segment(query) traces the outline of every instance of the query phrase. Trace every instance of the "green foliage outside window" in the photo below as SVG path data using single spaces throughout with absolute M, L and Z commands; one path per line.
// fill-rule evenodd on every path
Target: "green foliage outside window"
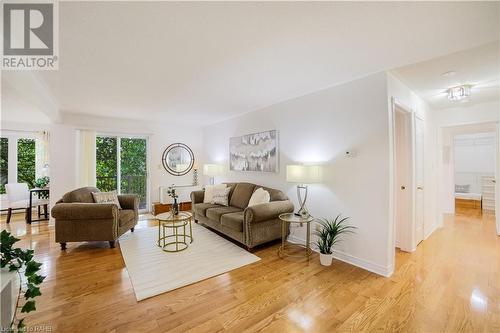
M 17 168 L 17 179 L 19 183 L 27 183 L 29 188 L 33 188 L 35 181 L 35 165 L 36 161 L 35 140 L 33 139 L 19 138 L 17 144 L 17 157 L 18 161 Z
M 135 194 L 139 195 L 140 201 L 140 208 L 145 208 L 146 204 L 146 181 L 147 177 L 146 150 L 146 140 L 135 138 L 120 138 L 120 192 L 123 194 Z M 117 151 L 118 139 L 114 137 L 96 137 L 96 185 L 102 191 L 110 191 L 118 189 L 117 182 Z
M 8 139 L 6 138 L 0 138 L 0 194 L 5 194 L 5 184 L 7 184 L 8 180 Z
M 122 138 L 121 141 L 120 152 L 121 184 L 121 193 L 139 194 L 141 208 L 145 208 L 146 202 L 146 176 L 147 172 L 146 159 L 146 139 Z
M 117 138 L 107 137 L 96 137 L 96 186 L 102 191 L 111 191 L 117 189 Z

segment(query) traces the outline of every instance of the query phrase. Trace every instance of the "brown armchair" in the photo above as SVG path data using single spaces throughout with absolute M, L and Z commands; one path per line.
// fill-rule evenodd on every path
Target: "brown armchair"
M 96 187 L 83 187 L 67 193 L 55 205 L 52 209 L 51 213 L 55 220 L 56 242 L 61 243 L 61 249 L 65 251 L 67 242 L 102 241 L 108 241 L 111 248 L 114 248 L 115 241 L 129 229 L 133 232 L 134 228 L 138 221 L 138 213 L 139 199 L 137 195 L 117 195 L 122 209 L 120 209 L 114 204 L 102 204 L 94 203 L 92 192 L 100 192 Z

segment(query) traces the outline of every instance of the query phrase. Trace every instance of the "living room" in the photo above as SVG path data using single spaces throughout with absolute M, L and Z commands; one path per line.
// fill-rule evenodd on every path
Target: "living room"
M 498 162 L 490 176 L 493 212 L 449 211 L 455 185 L 446 163 L 455 127 L 472 126 L 490 132 L 498 161 L 499 81 L 499 2 L 384 2 L 215 2 L 41 1 L 50 6 L 27 9 L 21 1 L 2 3 L 3 16 L 14 22 L 17 12 L 33 10 L 51 24 L 51 35 L 28 24 L 29 34 L 16 35 L 15 24 L 6 31 L 14 53 L 4 51 L 1 76 L 2 266 L 14 259 L 16 246 L 26 251 L 19 272 L 29 280 L 19 287 L 18 274 L 2 276 L 2 322 L 2 329 L 26 325 L 27 329 L 58 332 L 219 331 L 499 331 L 498 289 L 500 229 L 497 194 Z M 53 52 L 40 54 L 39 68 L 21 68 L 20 40 L 35 38 Z

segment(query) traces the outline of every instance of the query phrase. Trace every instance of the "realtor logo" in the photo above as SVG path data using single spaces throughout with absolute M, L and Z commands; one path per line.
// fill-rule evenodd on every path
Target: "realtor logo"
M 43 69 L 57 69 L 56 38 L 57 25 L 56 22 L 56 3 L 52 2 L 20 3 L 21 2 L 8 2 L 3 4 L 2 8 L 3 26 L 3 50 L 2 69 L 12 69 L 19 70 L 34 69 L 38 70 Z

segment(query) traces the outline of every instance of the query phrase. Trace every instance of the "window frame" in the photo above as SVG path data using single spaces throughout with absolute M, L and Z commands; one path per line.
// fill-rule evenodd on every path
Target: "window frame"
M 150 184 L 151 180 L 150 163 L 150 135 L 128 134 L 108 132 L 97 132 L 95 137 L 108 137 L 117 139 L 117 143 L 116 147 L 117 151 L 116 157 L 117 163 L 117 193 L 121 195 L 121 139 L 144 139 L 146 142 L 146 207 L 143 209 L 139 209 L 139 213 L 147 213 L 150 211 L 147 207 L 151 207 L 151 190 Z

